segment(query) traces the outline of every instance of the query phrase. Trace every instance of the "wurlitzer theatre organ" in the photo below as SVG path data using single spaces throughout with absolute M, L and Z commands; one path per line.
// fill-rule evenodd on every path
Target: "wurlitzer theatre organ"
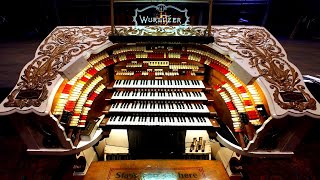
M 166 35 L 165 27 L 161 34 L 154 34 L 144 29 L 135 29 L 130 26 L 117 26 L 116 31 L 121 34 L 119 39 L 110 35 L 111 30 L 109 26 L 67 27 L 62 26 L 54 29 L 38 47 L 35 57 L 22 70 L 16 86 L 1 104 L 0 113 L 4 116 L 8 116 L 20 133 L 31 155 L 72 155 L 94 147 L 99 141 L 110 138 L 112 133 L 122 128 L 127 135 L 123 138 L 127 143 L 125 152 L 128 158 L 150 158 L 160 154 L 167 158 L 173 153 L 177 157 L 182 157 L 186 147 L 186 134 L 192 130 L 207 130 L 210 139 L 216 139 L 221 144 L 240 155 L 254 157 L 280 157 L 292 155 L 295 148 L 314 121 L 320 118 L 319 104 L 306 87 L 299 69 L 289 62 L 285 51 L 276 39 L 263 27 L 249 26 L 212 26 L 212 34 L 208 38 L 215 38 L 213 42 L 201 41 L 201 34 L 205 34 L 206 26 L 191 26 L 186 29 L 178 29 Z M 124 42 L 126 37 L 134 42 Z M 137 34 L 142 38 L 133 39 Z

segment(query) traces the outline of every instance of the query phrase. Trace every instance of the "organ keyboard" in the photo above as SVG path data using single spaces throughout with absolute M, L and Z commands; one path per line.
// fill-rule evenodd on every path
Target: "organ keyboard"
M 195 103 L 186 103 L 182 101 L 166 103 L 167 102 L 163 102 L 157 101 L 159 102 L 145 101 L 135 101 L 137 102 L 126 103 L 128 102 L 121 103 L 117 103 L 113 104 L 109 110 L 109 112 L 145 112 L 149 113 L 154 112 L 167 112 L 176 113 L 180 112 L 189 113 L 208 113 L 210 112 L 206 105 Z
M 198 80 L 116 80 L 113 86 L 115 88 L 205 88 L 205 87 L 202 81 Z
M 129 150 L 131 154 L 138 154 L 143 155 L 151 153 L 183 153 L 185 148 L 185 137 L 186 131 L 190 129 L 197 130 L 201 129 L 213 131 L 220 126 L 215 118 L 217 114 L 212 105 L 213 101 L 211 97 L 208 93 L 213 88 L 207 88 L 204 83 L 204 75 L 205 70 L 204 66 L 198 63 L 188 63 L 179 61 L 167 60 L 152 61 L 152 64 L 147 64 L 143 61 L 139 60 L 138 61 L 124 62 L 119 63 L 114 66 L 114 80 L 108 87 L 109 94 L 105 100 L 107 104 L 103 111 L 105 114 L 104 128 L 111 129 L 127 129 L 129 142 Z M 155 149 L 145 147 L 147 141 L 149 146 L 159 147 Z M 158 140 L 150 142 L 150 137 Z M 159 146 L 159 144 L 167 144 L 166 146 Z M 141 64 L 141 66 L 137 66 L 133 64 Z M 178 76 L 171 76 L 175 74 Z M 166 143 L 170 142 L 171 145 Z M 176 65 L 182 63 L 181 65 Z
M 115 91 L 113 94 L 112 99 L 123 99 L 130 100 L 128 99 L 135 100 L 184 100 L 207 100 L 207 98 L 204 92 L 198 92 L 194 91 L 190 92 L 190 91 L 185 92 L 181 91 L 171 91 L 167 90 L 169 91 Z
M 213 127 L 213 125 L 208 117 L 199 117 L 171 116 L 166 117 L 162 116 L 138 116 L 132 115 L 134 116 L 111 116 L 108 122 L 107 121 L 107 125 L 118 125 L 113 127 L 117 128 L 121 128 L 121 126 L 164 126 L 162 127 L 171 126 L 178 126 L 176 127 L 182 126 L 187 128 L 198 127 L 198 128 Z
M 204 66 L 196 63 L 192 63 L 178 62 L 167 60 L 152 61 L 153 63 L 146 64 L 146 61 L 136 61 L 122 62 L 114 66 L 115 76 L 115 80 L 109 89 L 112 93 L 111 98 L 105 100 L 111 100 L 103 111 L 106 115 L 106 127 L 113 128 L 123 127 L 128 128 L 147 126 L 160 126 L 165 128 L 165 126 L 176 127 L 189 127 L 202 129 L 209 127 L 213 127 L 211 122 L 217 123 L 213 118 L 216 114 L 215 110 L 209 102 L 205 90 L 205 86 L 203 82 L 204 78 Z M 178 73 L 180 78 L 168 76 L 173 73 Z M 144 76 L 143 72 L 147 70 L 150 76 Z M 185 63 L 180 65 L 174 65 L 178 63 Z M 163 73 L 157 74 L 158 70 Z M 134 64 L 141 64 L 141 66 L 137 66 Z M 192 76 L 188 71 L 192 71 Z M 121 72 L 132 72 L 130 73 L 123 73 Z M 152 69 L 152 66 L 157 67 Z M 169 77 L 172 79 L 167 79 Z

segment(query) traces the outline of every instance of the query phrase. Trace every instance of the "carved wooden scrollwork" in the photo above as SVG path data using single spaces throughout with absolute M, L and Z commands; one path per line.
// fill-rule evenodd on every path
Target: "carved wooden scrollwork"
M 248 64 L 257 69 L 257 70 L 262 77 L 271 84 L 269 88 L 274 89 L 273 96 L 274 100 L 282 109 L 293 109 L 298 111 L 302 111 L 308 109 L 316 110 L 316 101 L 309 94 L 305 92 L 305 86 L 298 84 L 301 80 L 299 77 L 298 73 L 288 62 L 285 57 L 285 54 L 282 49 L 266 30 L 258 28 L 232 27 L 227 28 L 215 28 L 214 31 L 216 44 L 235 52 L 242 57 L 249 60 Z M 305 102 L 299 101 L 284 102 L 281 96 L 280 92 L 298 92 L 302 94 L 306 100 Z
M 119 35 L 124 36 L 132 35 L 141 36 L 204 36 L 206 32 L 206 29 L 202 27 L 193 27 L 179 28 L 176 26 L 145 26 L 144 28 L 126 27 L 117 27 L 115 32 Z
M 100 27 L 58 27 L 45 39 L 39 47 L 35 58 L 27 67 L 24 71 L 15 89 L 8 97 L 8 101 L 4 103 L 4 107 L 20 107 L 20 108 L 33 106 L 38 107 L 48 98 L 48 91 L 47 86 L 51 85 L 53 80 L 57 77 L 58 70 L 65 65 L 70 62 L 71 58 L 75 57 L 81 54 L 85 51 L 95 46 L 105 43 L 108 39 L 109 27 L 108 29 Z

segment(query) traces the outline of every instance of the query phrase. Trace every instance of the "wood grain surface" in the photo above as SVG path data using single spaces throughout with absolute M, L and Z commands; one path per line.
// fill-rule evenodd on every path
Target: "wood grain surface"
M 229 178 L 221 162 L 220 161 L 200 160 L 118 160 L 116 161 L 103 161 L 93 162 L 84 178 L 86 180 L 104 179 L 109 180 L 123 180 L 127 179 L 144 180 L 156 180 L 160 179 L 171 180 L 183 179 L 188 180 L 220 180 L 229 179 Z

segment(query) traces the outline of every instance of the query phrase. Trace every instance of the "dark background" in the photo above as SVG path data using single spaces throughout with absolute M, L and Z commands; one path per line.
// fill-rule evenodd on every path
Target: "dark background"
M 4 0 L 0 2 L 0 40 L 6 40 L 30 38 L 43 39 L 54 27 L 59 26 L 71 25 L 75 26 L 82 25 L 110 25 L 110 4 L 109 0 L 32 0 L 24 1 Z M 320 10 L 319 12 L 320 2 L 317 0 L 257 0 L 213 0 L 213 25 L 231 25 L 240 24 L 257 25 L 266 27 L 273 35 L 278 36 L 290 37 L 291 33 L 293 38 L 317 38 L 320 21 Z M 115 21 L 116 25 L 128 25 L 132 24 L 132 17 L 135 7 L 144 7 L 148 4 L 122 3 L 115 3 Z M 192 4 L 174 3 L 178 7 L 185 7 L 189 10 L 188 15 L 191 16 L 191 25 L 197 25 L 206 24 L 208 17 L 208 4 Z M 298 26 L 297 31 L 293 32 L 298 20 L 302 20 Z M 240 17 L 249 22 L 239 22 Z

